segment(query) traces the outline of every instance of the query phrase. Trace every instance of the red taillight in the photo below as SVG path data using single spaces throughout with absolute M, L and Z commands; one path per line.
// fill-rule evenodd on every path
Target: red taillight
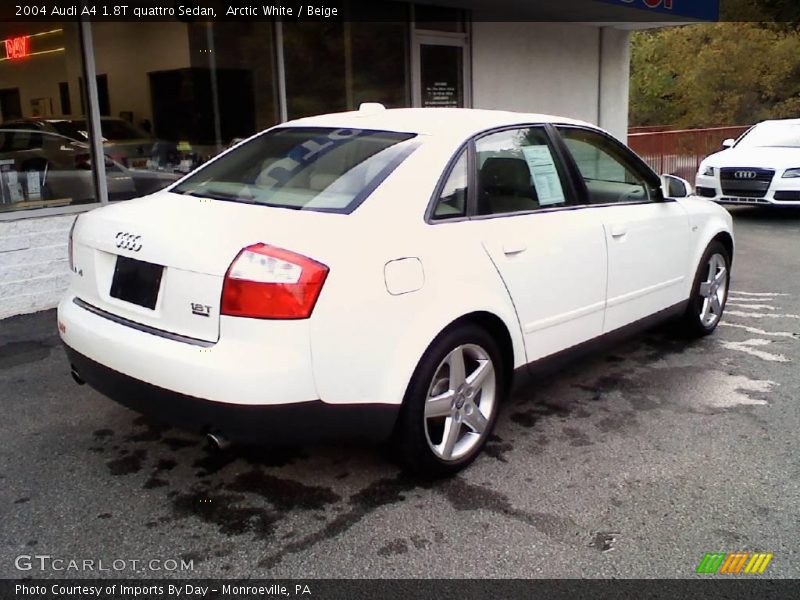
M 307 319 L 312 312 L 329 270 L 327 266 L 299 254 L 261 243 L 245 247 L 238 255 L 229 268 L 224 281 L 221 306 L 221 315 L 268 319 Z

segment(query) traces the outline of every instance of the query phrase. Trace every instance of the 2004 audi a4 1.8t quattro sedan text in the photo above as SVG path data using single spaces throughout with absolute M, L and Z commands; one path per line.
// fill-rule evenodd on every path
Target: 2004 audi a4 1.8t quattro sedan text
M 59 327 L 75 377 L 125 405 L 168 423 L 246 443 L 292 443 L 344 436 L 392 439 L 404 463 L 421 474 L 442 475 L 462 469 L 478 454 L 491 431 L 515 370 L 660 317 L 677 316 L 696 336 L 712 332 L 718 323 L 726 301 L 733 247 L 730 216 L 722 207 L 690 195 L 688 184 L 675 178 L 659 178 L 633 153 L 609 135 L 585 123 L 540 115 L 456 109 L 386 109 L 369 105 L 359 111 L 303 119 L 277 126 L 238 145 L 163 192 L 85 213 L 76 220 L 69 245 L 73 282 L 58 311 Z

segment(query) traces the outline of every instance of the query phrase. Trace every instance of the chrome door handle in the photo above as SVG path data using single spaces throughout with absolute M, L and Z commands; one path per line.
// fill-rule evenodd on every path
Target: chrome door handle
M 625 236 L 627 233 L 627 227 L 624 225 L 615 225 L 611 227 L 610 234 L 613 238 L 619 238 Z

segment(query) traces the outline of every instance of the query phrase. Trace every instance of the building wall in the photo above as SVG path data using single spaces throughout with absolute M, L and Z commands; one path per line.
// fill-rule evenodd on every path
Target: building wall
M 625 139 L 627 131 L 628 93 L 628 33 L 623 31 L 601 27 L 562 23 L 504 22 L 475 22 L 472 26 L 472 57 L 473 103 L 474 107 L 552 114 L 580 119 L 602 126 L 621 139 Z
M 601 46 L 600 114 L 597 122 L 600 126 L 609 131 L 626 144 L 627 142 L 629 103 L 630 51 L 630 32 L 626 30 L 615 29 L 606 27 L 602 29 Z
M 63 215 L 54 217 L 32 218 L 0 222 L 0 319 L 14 315 L 33 312 L 54 307 L 68 285 L 69 276 L 67 243 L 69 230 L 76 215 Z

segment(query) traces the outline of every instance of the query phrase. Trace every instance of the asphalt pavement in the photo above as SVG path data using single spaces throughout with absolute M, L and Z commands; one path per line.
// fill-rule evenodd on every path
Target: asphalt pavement
M 56 334 L 54 310 L 0 322 L 0 577 L 467 577 L 614 577 L 618 578 L 691 577 L 706 552 L 765 551 L 774 555 L 764 577 L 800 577 L 798 509 L 800 502 L 800 396 L 800 213 L 736 208 L 734 212 L 738 246 L 727 313 L 715 336 L 687 344 L 663 327 L 577 362 L 558 374 L 523 384 L 506 404 L 486 453 L 469 469 L 451 480 L 425 485 L 403 475 L 378 447 L 342 445 L 275 450 L 209 449 L 202 437 L 159 426 L 74 383 Z M 69 561 L 94 560 L 95 571 L 72 570 Z M 193 570 L 180 571 L 181 560 Z

